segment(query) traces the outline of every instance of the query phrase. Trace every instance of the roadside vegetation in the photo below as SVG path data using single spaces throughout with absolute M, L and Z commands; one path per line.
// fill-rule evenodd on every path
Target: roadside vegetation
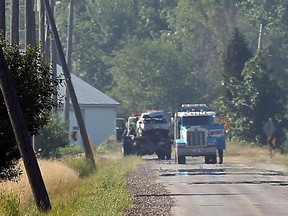
M 47 214 L 38 212 L 33 200 L 33 195 L 30 188 L 26 173 L 23 173 L 19 182 L 4 182 L 0 183 L 0 215 L 14 216 L 21 215 L 112 215 L 122 215 L 124 211 L 132 206 L 132 201 L 126 186 L 126 176 L 137 164 L 141 163 L 140 157 L 129 157 L 114 159 L 101 158 L 97 155 L 96 160 L 97 171 L 93 172 L 91 164 L 83 158 L 69 158 L 58 160 L 39 160 L 39 164 L 52 206 L 52 210 Z
M 97 171 L 94 173 L 90 163 L 83 158 L 66 156 L 60 160 L 39 160 L 39 163 L 45 184 L 51 201 L 52 209 L 49 213 L 39 213 L 35 205 L 26 174 L 24 172 L 19 182 L 4 182 L 0 183 L 0 215 L 11 215 L 15 216 L 20 215 L 89 215 L 122 215 L 125 210 L 131 207 L 132 203 L 132 199 L 126 186 L 126 177 L 138 164 L 143 162 L 139 157 L 133 156 L 123 158 L 121 155 L 120 143 L 114 143 L 108 140 L 99 147 L 100 150 L 106 149 L 105 153 L 99 153 L 96 148 L 97 155 L 95 156 L 96 160 Z M 257 145 L 232 141 L 227 143 L 227 148 L 224 159 L 224 163 L 254 163 L 288 165 L 288 156 L 275 150 L 271 158 L 267 146 L 260 147 Z
M 269 148 L 267 145 L 259 146 L 258 144 L 252 143 L 246 143 L 238 141 L 227 141 L 227 150 L 225 151 L 224 162 L 225 163 L 251 163 L 276 164 L 288 166 L 288 156 L 287 154 L 283 154 L 280 150 L 276 149 L 272 150 L 272 154 L 270 153 Z

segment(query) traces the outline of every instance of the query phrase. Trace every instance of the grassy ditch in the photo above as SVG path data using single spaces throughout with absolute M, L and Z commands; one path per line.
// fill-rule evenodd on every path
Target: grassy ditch
M 268 148 L 268 146 L 261 146 L 254 144 L 242 143 L 244 142 L 230 141 L 232 142 L 227 142 L 227 149 L 225 150 L 224 157 L 224 162 L 227 163 L 248 163 L 246 164 L 253 163 L 276 164 L 288 166 L 288 155 L 286 154 L 282 154 L 277 150 L 273 150 L 271 155 Z
M 0 215 L 14 216 L 21 215 L 65 215 L 69 216 L 90 215 L 123 215 L 124 210 L 132 206 L 132 201 L 126 187 L 126 175 L 134 168 L 136 164 L 141 163 L 141 159 L 137 157 L 126 157 L 117 160 L 101 159 L 96 159 L 97 171 L 85 177 L 79 177 L 79 171 L 83 165 L 83 159 L 74 159 L 79 161 L 79 166 L 75 165 L 76 162 L 68 162 L 50 161 L 39 161 L 39 163 L 43 177 L 49 196 L 52 207 L 51 211 L 45 214 L 39 213 L 34 203 L 32 193 L 25 173 L 19 183 L 7 182 L 0 184 Z M 70 165 L 74 168 L 69 168 Z

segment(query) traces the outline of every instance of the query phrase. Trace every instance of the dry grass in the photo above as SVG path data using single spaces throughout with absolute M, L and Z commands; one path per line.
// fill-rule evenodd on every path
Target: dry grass
M 63 162 L 54 160 L 40 160 L 39 164 L 45 185 L 51 202 L 52 208 L 48 215 L 101 215 L 104 210 L 107 210 L 107 203 L 110 207 L 108 211 L 123 212 L 131 203 L 130 197 L 126 189 L 125 179 L 127 174 L 136 164 L 141 162 L 141 159 L 135 156 L 120 159 L 117 157 L 110 159 L 101 157 L 96 159 L 97 171 L 84 178 L 78 178 L 79 174 L 67 166 Z M 26 173 L 23 173 L 21 179 L 18 183 L 14 182 L 4 182 L 0 183 L 0 194 L 2 194 L 6 202 L 2 202 L 3 207 L 2 212 L 0 206 L 0 215 L 44 215 L 37 211 L 34 201 L 34 197 L 31 190 Z M 83 208 L 87 211 L 87 214 L 82 214 Z M 114 215 L 109 213 L 103 215 Z M 107 187 L 112 189 L 107 191 Z M 103 207 L 101 209 L 98 204 Z M 10 199 L 10 194 L 13 195 Z
M 74 187 L 77 182 L 78 178 L 78 174 L 76 172 L 59 161 L 53 160 L 39 160 L 39 165 L 46 188 L 49 196 L 59 194 L 63 191 L 63 192 L 68 191 Z M 23 167 L 23 163 L 21 161 L 20 165 L 24 173 L 23 174 L 19 182 L 4 182 L 0 184 L 0 191 L 7 194 L 11 193 L 16 194 L 20 197 L 20 202 L 22 207 L 29 205 L 34 198 L 31 189 L 25 170 Z M 58 186 L 61 185 L 61 187 Z
M 280 154 L 277 150 L 273 150 L 272 152 L 272 156 L 271 158 L 270 153 L 267 146 L 262 147 L 250 144 L 245 144 L 238 142 L 232 141 L 234 142 L 227 142 L 227 147 L 225 151 L 224 157 L 225 163 L 240 163 L 245 164 L 252 163 L 262 163 L 275 164 L 279 164 L 288 165 L 287 162 L 287 156 Z

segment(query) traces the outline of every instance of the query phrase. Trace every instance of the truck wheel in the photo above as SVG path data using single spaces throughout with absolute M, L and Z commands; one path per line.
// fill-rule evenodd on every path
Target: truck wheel
M 210 157 L 211 161 L 211 164 L 216 164 L 217 162 L 217 158 L 216 153 L 215 155 L 211 155 Z
M 124 146 L 122 146 L 122 152 L 123 156 L 126 156 Z
M 171 142 L 168 142 L 168 148 L 167 146 L 165 151 L 166 159 L 167 160 L 171 160 L 171 144 L 172 146 Z
M 130 144 L 126 143 L 125 146 L 124 144 L 122 148 L 123 156 L 127 156 L 131 154 L 131 148 Z
M 167 153 L 166 156 L 166 160 L 171 160 L 171 152 L 169 153 Z
M 158 151 L 156 154 L 159 160 L 161 160 L 165 159 L 165 155 L 162 151 Z
M 210 155 L 206 155 L 208 156 L 205 156 L 205 164 L 209 164 L 210 162 Z
M 126 145 L 125 142 L 122 146 L 122 150 L 123 156 L 127 156 L 128 154 Z
M 217 159 L 216 154 L 214 155 L 209 155 L 205 156 L 205 164 L 216 164 L 217 163 Z
M 128 153 L 126 148 L 123 146 L 122 149 L 123 156 L 126 156 L 130 154 Z
M 178 155 L 178 164 L 186 164 L 186 157 L 182 155 Z

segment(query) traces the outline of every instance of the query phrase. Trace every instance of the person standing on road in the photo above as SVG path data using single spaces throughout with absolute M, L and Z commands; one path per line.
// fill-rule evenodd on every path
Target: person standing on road
M 225 138 L 223 141 L 219 142 L 217 142 L 217 148 L 219 160 L 219 164 L 222 164 L 223 162 L 224 150 L 226 149 L 226 145 Z

